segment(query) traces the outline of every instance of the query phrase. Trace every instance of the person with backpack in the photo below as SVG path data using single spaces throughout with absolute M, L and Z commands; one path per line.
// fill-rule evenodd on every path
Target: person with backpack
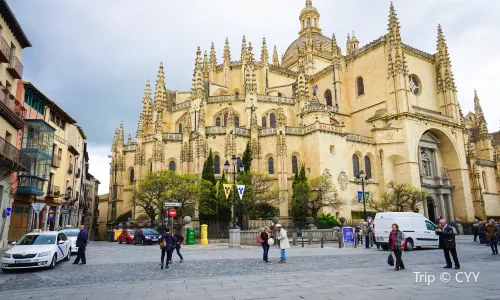
M 270 246 L 269 244 L 269 240 L 271 237 L 270 232 L 269 234 L 269 229 L 266 225 L 263 230 L 257 239 L 257 242 L 261 244 L 263 249 L 263 261 L 264 263 L 268 263 L 270 262 L 268 259 L 268 254 Z

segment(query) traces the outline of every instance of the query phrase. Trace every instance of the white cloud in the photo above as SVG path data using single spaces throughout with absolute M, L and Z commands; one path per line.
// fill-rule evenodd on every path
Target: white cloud
M 89 172 L 96 178 L 100 181 L 99 190 L 99 194 L 104 194 L 109 192 L 109 184 L 110 176 L 109 172 L 110 168 L 110 158 L 107 156 L 111 154 L 109 145 L 103 145 L 91 143 L 87 143 L 87 150 L 89 154 Z

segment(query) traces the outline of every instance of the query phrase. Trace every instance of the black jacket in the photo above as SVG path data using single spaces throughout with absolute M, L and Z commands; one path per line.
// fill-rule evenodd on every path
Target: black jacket
M 263 246 L 269 246 L 268 241 L 268 235 L 264 232 L 262 232 L 260 236 L 261 236 L 261 238 L 264 242 L 260 244 Z
M 85 247 L 87 246 L 88 238 L 87 232 L 86 233 L 85 229 L 84 229 L 80 231 L 77 237 L 76 243 L 76 247 Z
M 439 237 L 439 247 L 445 249 L 455 248 L 456 246 L 455 237 L 455 233 L 453 227 L 449 225 L 448 224 L 445 228 L 440 231 L 436 232 L 436 235 L 440 236 Z
M 181 235 L 177 234 L 176 234 L 173 236 L 175 243 L 173 248 L 181 248 L 181 245 L 184 239 Z

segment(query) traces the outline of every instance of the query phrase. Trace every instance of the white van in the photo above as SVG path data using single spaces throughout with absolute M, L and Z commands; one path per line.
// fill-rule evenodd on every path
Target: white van
M 407 242 L 406 246 L 406 250 L 411 250 L 415 247 L 439 247 L 438 237 L 435 233 L 436 225 L 429 220 L 424 216 L 420 214 L 411 212 L 382 212 L 376 214 L 374 221 L 375 227 L 375 242 L 385 250 L 389 249 L 389 235 L 392 229 L 392 224 L 396 223 L 404 234 Z

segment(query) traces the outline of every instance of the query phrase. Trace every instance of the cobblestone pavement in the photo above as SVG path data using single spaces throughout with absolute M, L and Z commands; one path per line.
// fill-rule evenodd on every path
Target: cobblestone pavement
M 358 248 L 339 249 L 333 246 L 321 249 L 317 246 L 294 247 L 288 251 L 288 263 L 277 264 L 279 249 L 271 249 L 272 264 L 262 264 L 261 259 L 261 249 L 257 247 L 238 249 L 210 245 L 206 247 L 181 248 L 186 261 L 179 263 L 178 258 L 174 253 L 174 264 L 167 270 L 159 270 L 159 246 L 137 246 L 103 242 L 92 243 L 87 252 L 88 265 L 72 265 L 68 262 L 59 263 L 54 270 L 26 271 L 0 274 L 0 299 L 136 299 L 145 296 L 151 299 L 268 299 L 329 299 L 348 296 L 355 299 L 365 297 L 367 293 L 373 298 L 397 298 L 412 299 L 424 295 L 428 299 L 443 297 L 448 300 L 454 295 L 459 299 L 500 299 L 499 275 L 497 270 L 500 265 L 500 256 L 492 256 L 489 248 L 472 242 L 469 237 L 459 237 L 458 250 L 463 272 L 481 272 L 475 283 L 459 283 L 454 276 L 458 271 L 449 271 L 452 281 L 445 283 L 440 281 L 444 259 L 441 250 L 418 250 L 405 253 L 404 259 L 407 270 L 395 272 L 386 263 L 388 252 L 383 250 Z M 413 271 L 435 276 L 435 281 L 428 285 L 424 282 L 416 282 L 416 275 Z M 470 273 L 458 273 L 463 282 Z M 418 280 L 430 282 L 429 277 L 423 276 Z M 470 276 L 468 281 L 473 281 L 474 277 Z

